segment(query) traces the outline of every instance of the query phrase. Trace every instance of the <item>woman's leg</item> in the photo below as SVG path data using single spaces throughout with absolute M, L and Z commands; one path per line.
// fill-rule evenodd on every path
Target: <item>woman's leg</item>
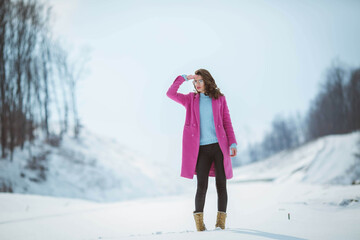
M 218 197 L 218 211 L 226 212 L 228 196 L 227 197 L 226 178 L 224 167 L 223 160 L 224 159 L 223 154 L 219 145 L 220 144 L 216 144 L 214 147 L 214 160 L 216 179 L 216 185 Z
M 208 145 L 201 145 L 199 151 L 196 168 L 197 178 L 197 190 L 195 200 L 195 212 L 203 212 L 205 201 L 208 185 L 208 179 L 209 173 L 213 158 L 211 156 L 209 150 L 211 150 Z

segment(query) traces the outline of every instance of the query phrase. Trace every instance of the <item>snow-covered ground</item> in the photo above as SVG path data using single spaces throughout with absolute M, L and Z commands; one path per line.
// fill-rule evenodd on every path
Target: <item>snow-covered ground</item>
M 359 158 L 355 155 L 360 153 L 359 143 L 360 131 L 348 134 L 324 137 L 293 150 L 282 152 L 264 161 L 234 169 L 234 178 L 228 181 L 228 200 L 226 230 L 215 230 L 215 225 L 217 206 L 217 197 L 214 178 L 209 178 L 209 185 L 204 212 L 205 224 L 208 230 L 204 232 L 196 232 L 193 215 L 196 186 L 196 176 L 193 180 L 181 178 L 173 172 L 165 171 L 163 179 L 159 177 L 164 170 L 162 165 L 146 163 L 146 159 L 137 158 L 114 142 L 88 134 L 81 147 L 70 139 L 65 140 L 66 146 L 61 146 L 69 160 L 63 158 L 64 153 L 51 149 L 50 162 L 47 181 L 35 182 L 28 180 L 15 181 L 14 189 L 18 190 L 25 186 L 29 187 L 31 194 L 13 193 L 0 193 L 0 239 L 67 239 L 217 239 L 270 239 L 289 240 L 312 239 L 316 240 L 335 239 L 353 240 L 360 239 L 360 185 L 351 185 L 352 181 L 359 179 Z M 10 179 L 23 170 L 22 161 L 17 158 L 18 167 L 2 163 L 0 177 Z M 163 192 L 157 189 L 158 196 L 150 196 L 151 188 L 156 189 L 160 186 L 164 186 Z M 74 154 L 82 157 L 70 157 L 72 146 L 78 147 Z M 82 196 L 79 191 L 75 191 L 80 185 L 83 189 L 84 200 L 76 199 Z M 122 197 L 121 201 L 113 202 L 103 201 Z M 178 191 L 166 186 L 183 186 Z M 124 188 L 116 189 L 122 181 L 126 184 Z M 45 196 L 48 190 L 53 197 Z M 74 164 L 74 159 L 82 162 Z M 165 197 L 166 191 L 171 195 Z M 116 194 L 111 192 L 112 186 Z M 105 198 L 100 194 L 108 194 Z M 124 165 L 130 172 L 123 169 Z M 97 202 L 88 199 L 101 200 Z
M 360 185 L 340 186 L 327 186 L 299 183 L 286 184 L 282 183 L 255 182 L 251 183 L 233 183 L 228 185 L 227 230 L 215 230 L 216 210 L 217 203 L 215 186 L 210 183 L 204 211 L 204 219 L 208 232 L 196 232 L 194 220 L 192 214 L 194 203 L 194 194 L 185 194 L 178 196 L 139 199 L 114 203 L 96 203 L 73 199 L 47 197 L 31 195 L 11 194 L 0 194 L 1 213 L 0 218 L 0 239 L 7 239 L 11 240 L 24 239 L 30 240 L 35 239 L 67 239 L 166 239 L 205 239 L 209 240 L 230 239 L 262 240 L 267 239 L 295 240 L 306 239 L 318 239 L 351 240 L 360 239 Z

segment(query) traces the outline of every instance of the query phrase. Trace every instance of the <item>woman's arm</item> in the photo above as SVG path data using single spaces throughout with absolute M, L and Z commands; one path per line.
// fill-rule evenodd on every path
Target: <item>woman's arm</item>
M 233 145 L 230 146 L 234 146 L 233 144 L 237 145 L 237 143 L 233 129 L 231 120 L 229 111 L 226 100 L 225 96 L 224 95 L 223 105 L 224 103 L 223 112 L 223 123 L 226 134 L 228 139 L 228 143 Z
M 188 76 L 184 74 L 180 75 L 187 81 L 190 80 L 186 77 Z
M 168 90 L 166 94 L 169 98 L 185 106 L 187 98 L 190 94 L 190 93 L 186 95 L 181 93 L 179 93 L 177 92 L 181 84 L 186 80 L 188 80 L 188 79 L 185 74 L 185 78 L 183 75 L 179 75 L 174 81 L 173 83 Z

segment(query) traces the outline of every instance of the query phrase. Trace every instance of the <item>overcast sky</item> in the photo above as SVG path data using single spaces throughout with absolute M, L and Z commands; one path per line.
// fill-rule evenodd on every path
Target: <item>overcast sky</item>
M 210 71 L 220 89 L 226 96 L 234 129 L 240 150 L 252 142 L 260 140 L 277 113 L 286 116 L 305 113 L 311 101 L 317 92 L 319 83 L 323 81 L 326 70 L 336 58 L 350 67 L 360 67 L 360 1 L 287 1 L 256 0 L 242 1 L 132 1 L 50 0 L 55 14 L 54 31 L 75 54 L 85 47 L 90 49 L 87 74 L 78 85 L 78 101 L 81 118 L 86 127 L 102 135 L 110 136 L 155 160 L 172 161 L 178 166 L 181 156 L 182 130 L 185 118 L 185 108 L 167 97 L 166 92 L 176 77 L 182 74 L 194 74 L 195 69 L 204 68 Z M 182 94 L 193 91 L 192 83 L 184 83 L 179 90 Z

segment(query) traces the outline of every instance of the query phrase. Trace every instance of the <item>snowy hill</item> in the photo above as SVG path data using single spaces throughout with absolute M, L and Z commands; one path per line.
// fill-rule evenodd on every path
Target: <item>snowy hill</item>
M 10 188 L 15 193 L 23 193 L 73 198 L 78 198 L 104 202 L 117 201 L 142 197 L 176 194 L 186 191 L 186 187 L 176 171 L 163 164 L 152 162 L 138 152 L 121 145 L 114 140 L 106 137 L 97 135 L 84 128 L 78 141 L 66 135 L 58 148 L 42 142 L 43 137 L 39 137 L 30 149 L 35 158 L 29 165 L 28 157 L 29 145 L 26 145 L 24 151 L 15 150 L 13 162 L 0 160 L 0 186 Z
M 1 178 L 15 176 L 21 172 L 25 175 L 22 181 L 15 178 L 14 189 L 19 191 L 26 186 L 29 193 L 45 194 L 47 190 L 54 196 L 66 195 L 104 200 L 100 199 L 103 193 L 108 199 L 121 198 L 123 193 L 135 197 L 143 194 L 142 198 L 124 200 L 113 203 L 101 203 L 71 198 L 42 196 L 32 194 L 0 193 L 0 239 L 35 239 L 40 240 L 55 239 L 146 239 L 150 240 L 159 239 L 206 239 L 211 240 L 224 239 L 269 240 L 273 239 L 300 240 L 335 240 L 339 239 L 358 240 L 360 235 L 360 229 L 357 224 L 360 220 L 360 185 L 349 185 L 350 181 L 358 177 L 355 153 L 359 150 L 357 144 L 359 133 L 326 137 L 307 144 L 297 149 L 280 153 L 264 161 L 245 166 L 234 170 L 234 178 L 228 182 L 228 200 L 226 230 L 215 230 L 217 203 L 217 196 L 214 178 L 210 178 L 204 211 L 204 221 L 208 230 L 204 232 L 196 232 L 193 216 L 196 181 L 187 182 L 192 191 L 185 191 L 180 195 L 150 197 L 147 188 L 157 189 L 156 193 L 161 193 L 156 186 L 163 186 L 165 191 L 171 191 L 171 186 L 176 186 L 178 175 L 168 172 L 165 183 L 157 176 L 163 174 L 162 166 L 152 164 L 146 165 L 142 159 L 111 140 L 97 137 L 86 131 L 81 145 L 68 138 L 58 151 L 46 146 L 50 160 L 46 181 L 33 183 L 27 176 L 30 172 L 8 167 L 8 172 L 3 170 L 4 163 L 1 163 Z M 19 167 L 23 162 L 17 153 L 16 163 Z M 171 179 L 171 174 L 177 179 Z
M 79 141 L 65 136 L 60 147 L 54 147 L 43 143 L 41 136 L 30 149 L 35 158 L 30 165 L 28 159 L 28 145 L 25 146 L 25 151 L 16 150 L 14 154 L 14 162 L 0 161 L 0 187 L 9 186 L 14 193 L 23 193 L 73 198 L 77 198 L 103 202 L 126 200 L 143 197 L 148 197 L 182 193 L 195 191 L 196 176 L 191 182 L 179 177 L 179 169 L 172 169 L 160 163 L 151 162 L 139 153 L 121 145 L 112 139 L 97 135 L 84 128 Z M 337 135 L 324 137 L 293 150 L 281 152 L 263 161 L 255 163 L 234 169 L 234 177 L 229 183 L 252 181 L 303 182 L 321 184 L 350 184 L 355 180 L 360 180 L 360 160 L 354 155 L 360 152 L 359 146 L 360 132 L 354 132 L 346 135 Z M 210 182 L 214 182 L 214 178 L 210 178 Z
M 360 181 L 360 131 L 351 133 L 342 135 L 332 135 L 321 138 L 295 149 L 287 151 L 283 151 L 262 161 L 241 167 L 234 171 L 234 182 L 253 181 L 299 182 L 319 184 L 352 184 L 353 181 Z

